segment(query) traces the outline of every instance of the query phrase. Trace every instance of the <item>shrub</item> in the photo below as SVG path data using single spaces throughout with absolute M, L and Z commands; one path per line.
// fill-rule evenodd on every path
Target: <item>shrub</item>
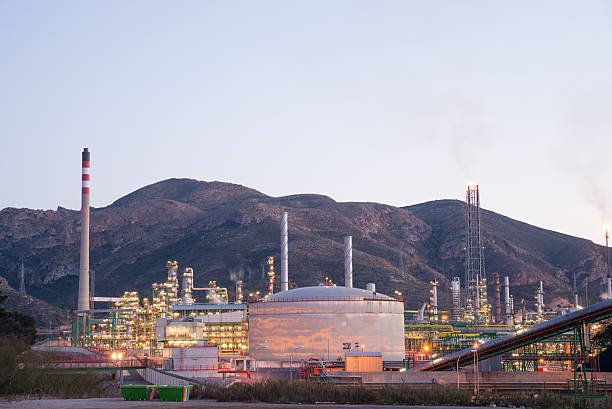
M 370 389 L 362 385 L 346 386 L 308 381 L 299 381 L 291 382 L 279 380 L 273 380 L 265 382 L 252 384 L 234 384 L 227 388 L 217 384 L 208 384 L 196 387 L 192 395 L 193 399 L 202 398 L 226 402 L 228 401 L 280 403 L 302 403 L 333 402 L 339 404 L 360 404 L 443 405 L 464 406 L 475 405 L 490 406 L 488 405 L 523 407 L 546 409 L 580 409 L 609 407 L 609 401 L 594 403 L 579 397 L 564 397 L 549 393 L 535 395 L 516 393 L 505 395 L 484 393 L 475 399 L 469 391 L 434 385 L 427 388 L 416 388 L 410 385 L 388 385 L 379 389 Z
M 75 373 L 41 367 L 40 363 L 45 361 L 45 357 L 29 350 L 22 344 L 0 340 L 0 395 L 9 396 L 23 395 L 41 397 L 45 396 L 69 398 L 80 397 L 97 397 L 107 395 L 108 382 L 101 375 L 93 373 Z

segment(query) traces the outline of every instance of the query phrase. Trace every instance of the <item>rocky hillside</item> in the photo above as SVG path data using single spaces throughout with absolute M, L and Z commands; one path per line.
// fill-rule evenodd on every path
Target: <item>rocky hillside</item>
M 490 279 L 492 272 L 498 272 L 501 277 L 509 275 L 514 294 L 531 302 L 541 279 L 544 284 L 546 303 L 571 300 L 574 273 L 576 276 L 580 300 L 584 300 L 586 289 L 592 303 L 600 298 L 605 289 L 604 281 L 606 274 L 605 249 L 591 241 L 562 234 L 517 221 L 484 209 L 481 213 L 481 233 L 484 241 L 486 273 Z M 464 266 L 465 230 L 465 203 L 454 200 L 440 200 L 407 207 L 405 208 L 428 225 L 431 229 L 431 234 L 426 240 L 425 246 L 428 250 L 425 258 L 428 265 L 439 271 L 445 271 L 449 277 L 452 272 L 459 272 L 458 276 L 463 277 Z M 588 280 L 588 289 L 584 288 Z
M 92 210 L 91 266 L 96 278 L 96 295 L 114 296 L 124 290 L 137 289 L 149 295 L 151 282 L 164 280 L 166 259 L 177 259 L 181 265 L 195 268 L 195 286 L 205 286 L 211 278 L 233 290 L 234 280 L 243 279 L 248 291 L 265 289 L 263 267 L 267 256 L 279 257 L 279 219 L 282 211 L 288 211 L 290 224 L 290 279 L 296 286 L 317 285 L 326 275 L 341 285 L 343 280 L 342 236 L 349 234 L 354 237 L 354 286 L 364 287 L 367 282 L 375 282 L 379 291 L 389 293 L 400 289 L 407 297 L 407 307 L 417 307 L 426 299 L 429 280 L 439 279 L 442 306 L 447 305 L 449 280 L 456 275 L 463 277 L 464 241 L 464 211 L 462 202 L 445 200 L 401 208 L 374 203 L 339 203 L 328 197 L 316 195 L 298 195 L 275 198 L 242 186 L 218 182 L 203 182 L 186 179 L 171 179 L 142 188 L 104 208 Z M 511 276 L 515 297 L 532 300 L 538 280 L 545 282 L 545 299 L 569 298 L 572 275 L 576 273 L 581 287 L 588 278 L 592 300 L 597 298 L 604 269 L 602 248 L 591 242 L 531 226 L 485 210 L 482 217 L 487 271 Z M 21 260 L 25 262 L 27 293 L 62 307 L 75 308 L 78 279 L 79 212 L 60 208 L 54 211 L 6 208 L 0 212 L 0 273 L 15 287 Z
M 8 284 L 7 280 L 3 277 L 0 277 L 0 294 L 7 297 L 4 307 L 8 309 L 22 312 L 35 318 L 37 327 L 46 328 L 49 326 L 55 326 L 66 321 L 68 316 L 68 311 L 28 295 L 22 295 Z

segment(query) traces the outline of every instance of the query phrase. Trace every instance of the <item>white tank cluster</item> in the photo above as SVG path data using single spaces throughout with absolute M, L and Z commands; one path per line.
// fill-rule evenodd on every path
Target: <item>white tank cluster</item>
M 249 346 L 251 358 L 259 362 L 260 366 L 278 367 L 284 363 L 295 362 L 312 358 L 323 360 L 335 360 L 342 357 L 348 352 L 380 352 L 384 360 L 394 361 L 403 360 L 405 355 L 404 338 L 404 313 L 403 302 L 376 292 L 373 284 L 369 284 L 367 290 L 352 287 L 352 240 L 350 236 L 344 239 L 345 286 L 323 286 L 286 289 L 249 305 Z M 282 260 L 288 260 L 287 215 L 283 213 L 281 225 Z M 282 264 L 281 282 L 288 282 L 288 266 Z

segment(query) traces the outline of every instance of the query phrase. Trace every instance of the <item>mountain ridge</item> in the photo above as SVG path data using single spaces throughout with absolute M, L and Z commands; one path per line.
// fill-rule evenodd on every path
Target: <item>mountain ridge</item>
M 101 208 L 91 208 L 91 269 L 96 276 L 97 295 L 115 295 L 124 290 L 137 289 L 148 295 L 151 283 L 165 279 L 164 263 L 168 259 L 177 259 L 183 267 L 189 265 L 195 269 L 197 286 L 213 280 L 232 289 L 235 279 L 243 279 L 248 290 L 263 290 L 266 285 L 262 268 L 268 255 L 279 259 L 279 221 L 282 211 L 289 211 L 290 257 L 290 279 L 296 285 L 316 285 L 326 276 L 343 285 L 343 235 L 353 235 L 355 286 L 364 287 L 367 282 L 376 282 L 378 291 L 389 293 L 398 290 L 406 294 L 406 305 L 414 309 L 427 299 L 428 281 L 439 279 L 441 307 L 449 307 L 449 280 L 455 275 L 463 278 L 464 240 L 464 203 L 457 200 L 443 199 L 402 207 L 370 202 L 337 202 L 331 197 L 314 194 L 301 194 L 273 197 L 241 185 L 216 181 L 207 182 L 190 179 L 167 179 L 136 190 Z M 515 297 L 532 298 L 539 279 L 545 283 L 545 299 L 570 298 L 572 277 L 575 272 L 582 287 L 587 279 L 590 287 L 602 277 L 603 248 L 587 240 L 540 228 L 482 208 L 482 225 L 487 277 L 494 272 L 510 276 Z M 15 286 L 20 260 L 25 259 L 28 293 L 64 308 L 74 308 L 78 282 L 79 212 L 58 207 L 57 211 L 8 208 L 0 210 L 0 274 Z

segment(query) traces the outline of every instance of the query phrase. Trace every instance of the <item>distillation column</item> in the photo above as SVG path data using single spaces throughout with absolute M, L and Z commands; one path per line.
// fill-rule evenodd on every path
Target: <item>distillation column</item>
M 451 310 L 451 320 L 456 322 L 461 320 L 462 313 L 461 308 L 461 298 L 460 281 L 460 277 L 454 277 L 451 282 L 452 309 Z
M 512 300 L 510 294 L 509 276 L 504 276 L 504 290 L 505 312 L 505 325 L 513 325 L 513 309 Z
M 344 269 L 345 287 L 349 288 L 353 288 L 353 276 L 352 253 L 352 236 L 344 236 Z
M 281 291 L 288 291 L 288 212 L 283 212 L 281 220 Z
M 541 280 L 540 282 L 536 297 L 537 303 L 536 302 L 538 321 L 540 322 L 544 321 L 544 300 L 543 283 Z

